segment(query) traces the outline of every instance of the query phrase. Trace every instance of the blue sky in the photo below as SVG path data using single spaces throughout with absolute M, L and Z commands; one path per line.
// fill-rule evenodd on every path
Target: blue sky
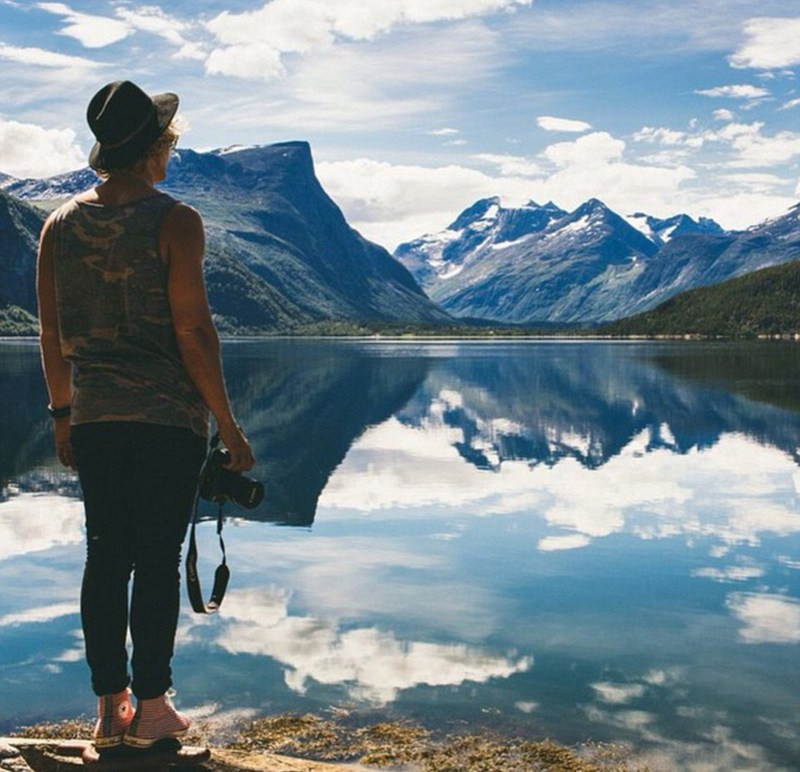
M 74 0 L 65 3 L 0 0 L 0 171 L 19 177 L 49 175 L 83 166 L 91 141 L 83 112 L 92 94 L 106 82 L 127 77 L 151 92 L 177 91 L 189 126 L 180 143 L 198 150 L 299 139 L 310 141 L 319 179 L 357 229 L 387 247 L 443 227 L 477 198 L 499 194 L 508 205 L 552 200 L 568 210 L 595 196 L 622 214 L 644 211 L 662 217 L 680 212 L 713 217 L 726 227 L 748 227 L 797 203 L 800 150 L 800 4 L 795 0 L 459 0 L 175 0 L 144 4 L 123 0 Z

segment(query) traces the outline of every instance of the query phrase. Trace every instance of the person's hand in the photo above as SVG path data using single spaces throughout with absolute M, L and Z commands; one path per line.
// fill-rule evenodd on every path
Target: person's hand
M 220 438 L 230 455 L 230 460 L 224 467 L 234 472 L 241 472 L 249 470 L 254 466 L 255 460 L 248 441 L 241 428 L 235 423 L 218 426 Z
M 57 456 L 61 464 L 74 470 L 77 468 L 74 458 L 70 437 L 71 426 L 69 416 L 66 417 L 54 419 L 55 447 Z

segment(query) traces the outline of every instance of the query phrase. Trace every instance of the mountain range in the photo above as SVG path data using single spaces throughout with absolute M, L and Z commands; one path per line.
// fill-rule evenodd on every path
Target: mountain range
M 316 179 L 310 148 L 306 142 L 287 142 L 267 146 L 235 147 L 201 153 L 183 148 L 170 163 L 168 179 L 159 187 L 199 209 L 205 219 L 207 232 L 206 276 L 212 310 L 221 333 L 234 334 L 336 330 L 336 324 L 413 324 L 429 327 L 474 322 L 515 325 L 595 325 L 647 311 L 676 295 L 800 257 L 800 207 L 746 231 L 725 231 L 712 220 L 680 214 L 662 219 L 640 212 L 623 217 L 595 198 L 568 213 L 552 202 L 505 208 L 498 198 L 481 199 L 465 210 L 443 231 L 400 245 L 393 256 L 355 231 Z M 19 180 L 0 173 L 0 334 L 35 333 L 34 263 L 36 242 L 45 211 L 97 182 L 93 171 L 84 169 L 42 180 Z
M 623 218 L 597 199 L 591 199 L 569 213 L 550 203 L 541 206 L 533 202 L 519 208 L 504 208 L 498 198 L 487 198 L 467 208 L 447 229 L 398 246 L 394 256 L 409 269 L 432 299 L 454 316 L 517 324 L 552 322 L 588 324 L 622 318 L 654 307 L 679 293 L 800 257 L 800 207 L 746 231 L 728 232 L 707 217 L 694 220 L 684 213 L 664 220 L 640 213 Z
M 450 318 L 426 297 L 409 272 L 383 248 L 368 241 L 348 225 L 342 213 L 316 179 L 309 145 L 303 142 L 290 142 L 261 147 L 237 148 L 201 153 L 182 149 L 170 163 L 168 179 L 158 187 L 197 208 L 203 215 L 207 230 L 206 274 L 210 303 L 221 333 L 252 333 L 285 331 L 323 320 L 390 321 L 433 323 Z M 34 241 L 43 217 L 23 200 L 47 209 L 98 182 L 92 171 L 85 169 L 44 180 L 5 180 L 0 199 L 0 224 L 10 221 L 12 251 L 5 249 L 6 233 L 0 230 L 0 286 L 6 287 L 8 275 L 16 278 L 0 305 L 12 305 L 33 313 Z

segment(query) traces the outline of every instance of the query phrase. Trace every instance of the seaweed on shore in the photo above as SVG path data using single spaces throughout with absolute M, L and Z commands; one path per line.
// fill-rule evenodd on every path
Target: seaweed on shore
M 644 768 L 631 764 L 631 749 L 620 745 L 586 743 L 574 749 L 548 739 L 537 741 L 505 737 L 495 733 L 468 734 L 462 733 L 438 736 L 421 726 L 406 722 L 385 722 L 363 726 L 352 726 L 347 723 L 306 714 L 275 716 L 254 721 L 240 731 L 240 739 L 233 747 L 250 751 L 260 750 L 323 760 L 354 761 L 377 767 L 404 767 L 430 772 L 640 772 Z
M 257 719 L 239 728 L 238 738 L 222 747 L 252 754 L 269 753 L 320 761 L 356 762 L 373 767 L 431 772 L 644 772 L 645 768 L 635 763 L 631 749 L 623 745 L 586 743 L 572 749 L 549 739 L 534 740 L 503 736 L 500 732 L 460 733 L 435 733 L 414 723 L 403 721 L 361 722 L 357 716 L 345 712 L 330 719 L 308 714 L 284 714 Z M 17 732 L 18 736 L 34 738 L 77 739 L 90 736 L 92 724 L 84 719 L 28 726 Z M 213 746 L 213 727 L 204 725 L 197 730 L 204 742 Z M 187 738 L 193 744 L 197 737 Z

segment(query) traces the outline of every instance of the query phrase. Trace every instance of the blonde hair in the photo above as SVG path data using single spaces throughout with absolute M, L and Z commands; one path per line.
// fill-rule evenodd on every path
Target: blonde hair
M 115 174 L 123 174 L 140 171 L 149 159 L 170 151 L 176 144 L 185 125 L 177 115 L 153 143 L 145 150 L 137 160 L 132 163 L 108 169 L 98 168 L 93 171 L 101 178 L 106 179 Z

